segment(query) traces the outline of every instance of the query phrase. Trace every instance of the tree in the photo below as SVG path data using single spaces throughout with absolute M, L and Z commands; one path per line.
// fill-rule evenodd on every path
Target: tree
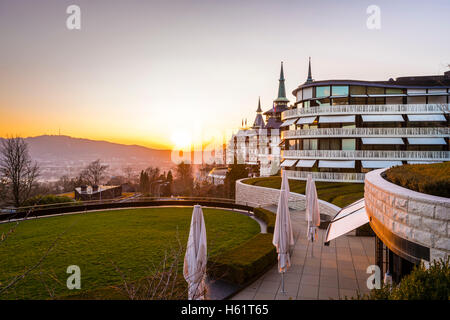
M 183 162 L 181 162 L 181 163 L 177 165 L 175 174 L 176 176 L 174 187 L 175 188 L 177 193 L 186 196 L 191 196 L 193 192 L 193 186 L 194 180 L 192 170 L 192 166 Z
M 122 170 L 124 174 L 125 180 L 126 178 L 126 183 L 133 184 L 135 183 L 135 176 L 133 168 L 129 166 L 125 167 Z
M 108 168 L 108 166 L 107 165 L 103 165 L 100 163 L 100 159 L 97 159 L 89 164 L 82 172 L 81 175 L 90 185 L 99 185 L 105 177 L 105 173 Z
M 237 164 L 236 158 L 235 157 L 234 164 L 230 165 L 224 181 L 225 189 L 227 191 L 225 191 L 229 198 L 234 199 L 235 197 L 235 185 L 236 181 L 243 178 L 247 178 L 249 175 L 249 171 L 245 164 Z
M 148 173 L 144 171 L 141 171 L 140 176 L 139 184 L 140 188 L 140 192 L 147 194 L 149 193 L 150 182 L 149 181 Z
M 0 177 L 3 181 L 6 189 L 6 195 L 10 194 L 13 202 L 16 207 L 20 207 L 23 202 L 29 198 L 32 189 L 35 185 L 39 173 L 39 169 L 37 164 L 33 162 L 29 154 L 28 147 L 23 138 L 18 137 L 12 138 L 12 137 L 3 140 L 0 152 Z

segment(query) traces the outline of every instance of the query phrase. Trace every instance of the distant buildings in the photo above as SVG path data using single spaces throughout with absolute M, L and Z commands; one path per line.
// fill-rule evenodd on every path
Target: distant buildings
M 449 115 L 450 71 L 443 75 L 403 77 L 386 81 L 332 80 L 313 81 L 310 62 L 307 80 L 293 91 L 296 101 L 293 107 L 282 113 L 283 124 L 288 130 L 282 132 L 282 150 L 283 161 L 281 165 L 287 172 L 290 179 L 306 179 L 310 172 L 317 181 L 363 182 L 365 173 L 377 168 L 382 168 L 409 163 L 430 163 L 450 160 L 449 143 Z
M 101 200 L 112 199 L 116 198 L 121 197 L 122 193 L 122 186 L 83 186 L 81 187 L 75 188 L 75 200 L 85 201 L 96 200 Z

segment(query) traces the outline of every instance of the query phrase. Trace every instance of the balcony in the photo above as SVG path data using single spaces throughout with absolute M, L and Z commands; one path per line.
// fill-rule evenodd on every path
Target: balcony
M 285 111 L 282 114 L 282 120 L 304 116 L 320 116 L 318 115 L 337 114 L 341 115 L 348 114 L 354 115 L 357 114 L 416 114 L 445 113 L 449 113 L 450 109 L 450 104 L 394 104 L 392 105 L 344 105 L 328 106 L 304 108 L 298 108 Z
M 450 137 L 450 128 L 446 127 L 441 127 L 439 128 L 332 128 L 310 129 L 294 130 L 282 131 L 282 139 L 297 138 L 316 138 L 339 137 L 406 137 Z
M 348 159 L 375 160 L 405 160 L 403 161 L 412 160 L 435 161 L 450 161 L 450 151 L 384 151 L 362 150 L 349 151 L 343 150 L 283 150 L 283 158 L 290 159 L 313 159 L 317 160 L 326 159 L 336 159 L 341 160 Z
M 348 182 L 352 182 L 363 183 L 365 175 L 364 173 L 348 173 L 326 172 L 316 172 L 298 171 L 286 170 L 287 175 L 289 179 L 306 180 L 308 175 L 308 174 L 312 174 L 312 178 L 316 181 L 329 181 Z

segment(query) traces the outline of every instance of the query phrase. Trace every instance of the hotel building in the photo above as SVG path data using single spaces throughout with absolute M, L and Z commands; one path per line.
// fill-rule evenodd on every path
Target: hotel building
M 286 170 L 290 179 L 305 180 L 310 172 L 317 181 L 364 182 L 365 173 L 378 168 L 383 168 L 410 163 L 428 163 L 450 161 L 449 143 L 449 116 L 450 70 L 443 75 L 402 77 L 385 81 L 337 80 L 312 80 L 311 61 L 309 61 L 308 76 L 306 82 L 300 85 L 293 91 L 296 101 L 290 109 L 282 112 L 283 127 L 289 128 L 281 133 L 282 159 L 281 167 Z
M 286 96 L 284 72 L 283 67 L 283 62 L 281 66 L 277 98 L 273 102 L 272 108 L 263 113 L 260 100 L 258 102 L 258 107 L 256 111 L 256 116 L 252 126 L 247 127 L 246 123 L 242 122 L 242 128 L 235 134 L 231 138 L 227 146 L 227 164 L 233 163 L 234 159 L 237 159 L 238 163 L 244 163 L 251 167 L 253 173 L 262 176 L 268 176 L 277 174 L 280 169 L 280 158 L 281 154 L 280 141 L 280 133 L 288 128 L 281 119 L 282 112 L 289 110 L 288 105 L 289 101 Z

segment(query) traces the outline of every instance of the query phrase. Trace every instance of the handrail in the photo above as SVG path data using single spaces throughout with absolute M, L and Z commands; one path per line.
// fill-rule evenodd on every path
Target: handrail
M 450 151 L 387 151 L 379 150 L 381 151 L 373 150 L 283 150 L 283 158 L 319 159 L 334 159 L 338 158 L 355 159 L 384 159 L 388 160 L 391 159 L 414 160 L 437 160 L 450 161 Z
M 312 178 L 316 181 L 332 181 L 351 182 L 355 182 L 359 183 L 364 182 L 365 173 L 350 173 L 328 172 L 318 172 L 298 171 L 286 170 L 287 176 L 292 179 L 306 180 L 309 174 L 312 174 Z
M 446 137 L 450 136 L 450 128 L 446 127 L 436 127 L 432 128 L 426 127 L 416 128 L 405 128 L 400 128 L 327 128 L 311 129 L 289 130 L 282 132 L 282 139 L 298 137 L 317 137 L 340 136 L 366 137 L 386 136 L 413 137 L 424 136 L 428 137 L 431 136 Z
M 450 109 L 450 104 L 388 104 L 380 105 L 366 104 L 364 105 L 345 105 L 325 106 L 305 108 L 298 108 L 287 110 L 282 113 L 282 120 L 308 115 L 311 116 L 315 115 L 334 114 L 368 114 L 375 113 L 373 114 L 388 113 L 395 114 L 418 113 L 449 113 Z

